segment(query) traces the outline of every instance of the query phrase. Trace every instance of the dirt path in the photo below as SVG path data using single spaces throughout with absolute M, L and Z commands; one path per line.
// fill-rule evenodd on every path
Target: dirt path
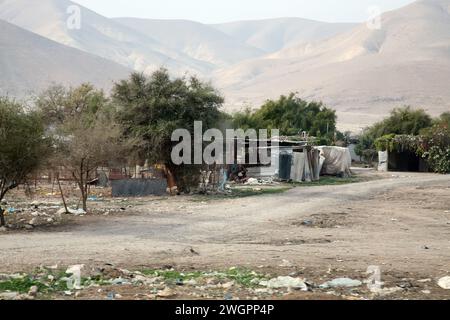
M 89 264 L 112 263 L 127 267 L 172 265 L 193 266 L 197 268 L 238 266 L 247 267 L 277 267 L 286 263 L 307 268 L 346 268 L 354 270 L 365 270 L 370 265 L 378 265 L 384 270 L 412 272 L 430 277 L 443 276 L 450 272 L 450 177 L 430 174 L 396 174 L 388 179 L 339 186 L 299 187 L 282 194 L 206 202 L 193 202 L 177 198 L 161 202 L 153 202 L 137 207 L 135 214 L 110 217 L 85 217 L 78 223 L 60 230 L 0 234 L 0 272 L 23 270 L 41 265 L 85 263 Z

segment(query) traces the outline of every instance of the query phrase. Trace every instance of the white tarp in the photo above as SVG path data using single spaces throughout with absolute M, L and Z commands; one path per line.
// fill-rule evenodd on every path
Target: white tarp
M 322 174 L 332 175 L 336 175 L 344 177 L 348 177 L 352 175 L 350 169 L 352 161 L 351 158 L 350 150 L 347 148 L 331 146 L 323 146 L 319 147 L 315 147 L 320 151 L 320 156 L 324 158 L 322 170 Z

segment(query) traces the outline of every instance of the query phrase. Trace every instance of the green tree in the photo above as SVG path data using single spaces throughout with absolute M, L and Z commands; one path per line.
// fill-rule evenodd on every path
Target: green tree
M 172 132 L 180 128 L 186 129 L 193 134 L 194 128 L 194 121 L 202 121 L 204 130 L 215 127 L 223 116 L 219 110 L 224 100 L 211 85 L 202 82 L 195 77 L 171 79 L 166 69 L 160 69 L 148 77 L 138 73 L 133 73 L 129 79 L 120 81 L 113 88 L 113 98 L 118 107 L 118 120 L 123 125 L 125 137 L 138 137 L 144 142 L 138 149 L 140 158 L 154 164 L 164 164 L 176 176 L 179 189 L 188 189 L 194 172 L 198 174 L 198 169 L 194 166 L 175 166 L 171 161 L 171 151 L 174 144 L 171 140 Z
M 249 129 L 247 128 L 260 129 L 266 128 L 269 129 L 280 129 L 280 134 L 289 136 L 301 134 L 304 131 L 313 136 L 320 138 L 325 138 L 325 141 L 332 142 L 336 129 L 336 121 L 337 117 L 335 111 L 326 107 L 322 103 L 314 102 L 308 102 L 299 98 L 293 93 L 287 96 L 282 95 L 278 100 L 269 100 L 259 109 L 253 112 L 250 109 L 234 114 L 233 123 L 236 128 Z
M 375 141 L 379 138 L 390 134 L 399 135 L 418 135 L 422 130 L 431 126 L 433 122 L 432 118 L 422 109 L 413 109 L 408 106 L 401 108 L 397 108 L 391 111 L 390 116 L 366 129 L 360 137 L 358 145 L 356 147 L 355 151 L 357 155 L 371 161 L 376 157 L 376 150 Z
M 44 138 L 44 127 L 38 113 L 34 112 L 27 112 L 23 106 L 6 98 L 0 98 L 0 201 L 3 200 L 4 196 L 11 190 L 26 182 L 32 172 L 36 170 L 45 159 L 48 154 L 49 148 L 49 141 Z M 0 206 L 0 226 L 5 226 L 4 211 Z

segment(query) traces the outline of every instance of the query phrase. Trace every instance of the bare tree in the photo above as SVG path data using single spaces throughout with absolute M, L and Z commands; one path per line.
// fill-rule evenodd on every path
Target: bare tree
M 90 189 L 88 183 L 97 177 L 97 169 L 101 166 L 111 165 L 124 158 L 126 151 L 132 146 L 132 142 L 122 139 L 122 130 L 114 119 L 114 109 L 102 92 L 90 85 L 84 84 L 77 88 L 67 90 L 60 87 L 51 88 L 45 92 L 38 98 L 37 105 L 47 116 L 46 121 L 49 134 L 53 137 L 55 152 L 52 162 L 55 168 L 64 168 L 72 177 L 79 187 L 83 210 L 87 211 L 87 201 Z

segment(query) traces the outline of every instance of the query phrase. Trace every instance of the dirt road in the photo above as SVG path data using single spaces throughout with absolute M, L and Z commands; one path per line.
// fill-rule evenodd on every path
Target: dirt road
M 203 267 L 220 267 L 237 266 L 248 267 L 277 266 L 290 264 L 307 268 L 345 268 L 353 270 L 365 270 L 370 265 L 378 265 L 384 270 L 399 272 L 413 272 L 427 277 L 444 276 L 450 272 L 450 177 L 430 174 L 390 174 L 387 179 L 337 186 L 299 187 L 285 193 L 239 199 L 202 202 L 188 201 L 182 197 L 161 201 L 150 201 L 133 209 L 133 213 L 120 216 L 84 216 L 76 224 L 53 230 L 0 234 L 0 272 L 23 270 L 41 265 L 88 263 L 112 263 L 126 267 L 171 265 Z

